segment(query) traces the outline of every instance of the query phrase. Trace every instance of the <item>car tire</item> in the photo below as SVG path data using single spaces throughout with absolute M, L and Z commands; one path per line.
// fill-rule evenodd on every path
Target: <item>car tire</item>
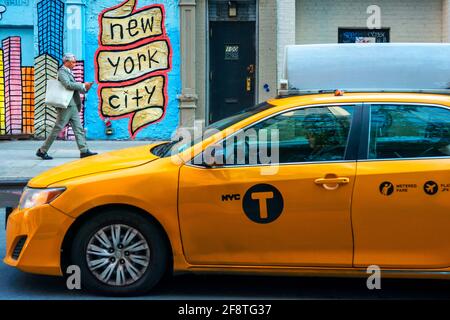
M 110 295 L 126 296 L 143 294 L 148 292 L 160 282 L 168 270 L 169 265 L 169 254 L 168 245 L 160 228 L 140 214 L 130 210 L 114 209 L 99 213 L 86 220 L 75 235 L 71 247 L 70 258 L 71 264 L 80 267 L 82 288 L 95 293 Z

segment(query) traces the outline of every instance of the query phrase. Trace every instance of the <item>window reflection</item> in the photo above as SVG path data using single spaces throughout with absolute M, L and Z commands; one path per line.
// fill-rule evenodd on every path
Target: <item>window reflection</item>
M 274 160 L 273 151 L 279 152 L 276 163 L 290 163 L 324 161 L 344 160 L 348 138 L 352 121 L 353 106 L 329 106 L 327 107 L 312 107 L 286 112 L 263 121 L 224 141 L 224 165 L 249 164 L 267 164 L 266 159 Z
M 373 105 L 371 108 L 371 124 L 369 150 L 369 159 L 376 159 L 405 158 L 450 156 L 450 110 L 443 108 L 427 106 L 391 105 Z

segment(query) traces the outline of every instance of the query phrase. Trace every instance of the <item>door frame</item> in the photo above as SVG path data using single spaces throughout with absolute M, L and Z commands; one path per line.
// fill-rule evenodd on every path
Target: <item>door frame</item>
M 209 120 L 210 116 L 210 92 L 211 94 L 210 85 L 210 61 L 211 63 L 210 54 L 210 27 L 209 12 L 209 8 L 210 2 L 207 0 L 205 14 L 206 27 L 205 38 L 206 51 L 205 80 L 205 111 L 204 118 L 205 126 L 210 124 Z M 258 103 L 259 95 L 259 35 L 260 37 L 259 28 L 259 4 L 260 0 L 255 0 L 256 4 L 256 10 L 255 33 L 255 66 L 256 64 L 255 73 L 255 102 Z

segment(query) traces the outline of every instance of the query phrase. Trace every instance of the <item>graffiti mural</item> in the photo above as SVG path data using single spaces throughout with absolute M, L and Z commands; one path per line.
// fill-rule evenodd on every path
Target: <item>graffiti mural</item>
M 152 5 L 136 10 L 137 0 L 128 0 L 118 6 L 103 11 L 99 18 L 99 48 L 95 56 L 96 70 L 96 80 L 99 84 L 98 90 L 100 114 L 102 118 L 129 118 L 129 135 L 134 138 L 138 131 L 149 125 L 160 121 L 164 116 L 167 105 L 167 74 L 171 69 L 171 53 L 170 40 L 166 33 L 164 23 L 165 12 L 163 5 Z
M 42 0 L 37 3 L 37 12 L 38 56 L 35 60 L 35 76 L 38 81 L 35 87 L 35 92 L 36 96 L 35 103 L 35 136 L 39 138 L 46 138 L 50 132 L 56 120 L 56 111 L 53 107 L 45 105 L 46 84 L 48 80 L 57 78 L 58 67 L 63 63 L 61 61 L 64 50 L 64 28 L 65 6 L 63 2 L 59 0 Z M 60 134 L 58 138 L 73 140 L 74 138 L 68 125 Z
M 19 28 L 13 28 L 10 32 L 25 30 L 28 32 L 16 36 L 12 36 L 2 39 L 2 48 L 0 56 L 0 135 L 18 135 L 23 134 L 34 135 L 39 138 L 45 138 L 50 131 L 56 119 L 56 113 L 55 109 L 44 104 L 47 79 L 56 78 L 58 69 L 63 51 L 63 41 L 64 31 L 63 27 L 64 11 L 64 3 L 59 0 L 42 0 L 37 3 L 36 8 L 37 16 L 34 22 L 30 16 L 25 23 L 33 25 L 37 28 L 37 56 L 34 60 L 29 58 L 33 51 L 28 49 L 34 47 L 34 36 L 30 42 L 29 29 Z M 66 128 L 64 138 L 71 138 Z M 35 65 L 24 65 L 24 60 L 28 63 Z M 35 3 L 30 3 L 26 5 L 32 7 Z M 15 15 L 19 9 L 15 8 Z M 22 58 L 25 54 L 26 59 Z
M 64 3 L 59 0 L 42 0 L 37 3 L 37 17 L 38 39 L 39 55 L 47 54 L 57 59 L 58 63 L 61 64 L 61 59 L 63 54 L 64 32 Z
M 73 72 L 77 82 L 95 81 L 94 88 L 88 95 L 82 95 L 83 108 L 80 117 L 88 139 L 169 139 L 178 126 L 178 102 L 176 97 L 181 92 L 179 37 L 179 13 L 178 0 L 159 0 L 156 4 L 149 0 L 140 0 L 141 9 L 136 0 L 101 0 L 79 5 L 75 3 L 65 4 L 64 0 L 30 0 L 29 2 L 0 9 L 0 135 L 32 135 L 37 138 L 46 139 L 56 120 L 56 109 L 45 104 L 46 87 L 48 80 L 57 78 L 58 70 L 62 64 L 62 56 L 65 51 L 75 52 L 79 60 Z M 69 124 L 59 135 L 59 139 L 74 140 L 74 135 Z M 107 135 L 104 124 L 112 123 L 113 131 Z M 18 16 L 23 12 L 21 21 L 12 18 Z

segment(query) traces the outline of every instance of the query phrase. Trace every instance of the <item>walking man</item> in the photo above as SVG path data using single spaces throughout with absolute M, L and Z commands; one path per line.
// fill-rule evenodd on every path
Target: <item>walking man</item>
M 82 107 L 80 93 L 87 93 L 91 88 L 93 83 L 77 83 L 72 72 L 72 71 L 76 64 L 76 59 L 74 55 L 66 52 L 63 57 L 63 65 L 58 72 L 58 80 L 69 90 L 73 90 L 74 94 L 72 99 L 66 109 L 60 108 L 56 108 L 57 112 L 56 122 L 50 134 L 43 145 L 37 150 L 36 155 L 44 160 L 50 160 L 54 158 L 46 154 L 61 130 L 70 122 L 75 136 L 76 142 L 80 151 L 80 158 L 96 155 L 96 153 L 89 151 L 86 142 L 84 130 L 81 124 L 79 113 Z

